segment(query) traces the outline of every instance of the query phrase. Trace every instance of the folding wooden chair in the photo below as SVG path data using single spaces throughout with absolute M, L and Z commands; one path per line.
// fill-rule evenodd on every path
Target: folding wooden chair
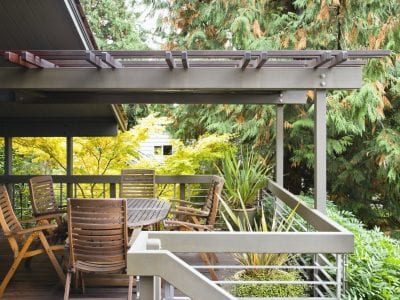
M 4 185 L 0 185 L 0 223 L 5 236 L 7 238 L 14 255 L 14 261 L 8 272 L 1 283 L 0 288 L 0 298 L 1 298 L 9 282 L 23 259 L 32 257 L 43 253 L 47 254 L 62 283 L 65 281 L 65 276 L 60 265 L 57 260 L 53 252 L 59 250 L 64 250 L 64 245 L 54 245 L 50 246 L 43 231 L 49 230 L 53 230 L 57 228 L 57 224 L 50 224 L 38 226 L 26 229 L 22 228 L 21 224 L 15 216 L 7 190 Z M 42 249 L 28 250 L 33 242 L 40 242 Z M 30 222 L 37 220 L 30 220 Z
M 37 176 L 29 179 L 29 186 L 30 190 L 33 215 L 35 218 L 38 217 L 49 222 L 52 220 L 56 221 L 60 228 L 64 226 L 63 221 L 63 216 L 66 212 L 66 207 L 59 206 L 57 203 L 53 187 L 53 181 L 51 176 Z
M 194 204 L 193 202 L 181 200 L 171 200 L 177 204 L 174 209 L 171 210 L 172 218 L 164 220 L 164 225 L 167 230 L 192 231 L 213 231 L 217 217 L 220 197 L 223 189 L 224 181 L 222 178 L 214 178 L 210 185 L 205 202 L 201 204 Z M 201 259 L 208 265 L 218 262 L 217 256 L 213 253 L 200 253 Z M 209 269 L 209 272 L 213 280 L 218 280 L 216 273 L 213 269 Z M 202 206 L 200 207 L 194 207 L 196 206 Z
M 126 272 L 127 264 L 127 250 L 128 244 L 127 221 L 127 208 L 125 199 L 68 199 L 68 230 L 70 254 L 70 264 L 66 281 L 64 299 L 68 299 L 70 290 L 71 276 L 73 273 L 81 279 L 82 292 L 84 293 L 85 287 L 83 273 L 106 273 L 113 274 Z M 129 276 L 128 300 L 132 300 L 133 280 L 133 276 Z
M 121 172 L 120 198 L 156 198 L 155 170 L 139 169 L 126 169 Z

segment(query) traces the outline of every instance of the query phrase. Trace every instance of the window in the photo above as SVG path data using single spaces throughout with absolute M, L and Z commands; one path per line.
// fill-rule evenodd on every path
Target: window
M 162 155 L 162 146 L 154 146 L 154 155 Z
M 172 155 L 172 145 L 164 145 L 163 148 L 163 155 Z
M 154 155 L 172 155 L 172 145 L 163 145 L 161 146 L 154 146 Z

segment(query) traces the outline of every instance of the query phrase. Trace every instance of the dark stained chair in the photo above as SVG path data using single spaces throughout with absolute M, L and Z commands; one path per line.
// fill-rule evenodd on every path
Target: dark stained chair
M 66 212 L 65 207 L 59 207 L 56 200 L 54 191 L 53 186 L 53 181 L 51 176 L 37 176 L 29 179 L 29 185 L 31 197 L 32 210 L 34 218 L 41 217 L 44 221 L 45 219 L 49 222 L 54 219 L 60 227 L 63 226 L 63 216 Z
M 85 273 L 121 274 L 126 272 L 127 264 L 128 233 L 127 230 L 127 207 L 125 199 L 68 199 L 68 235 L 70 254 L 70 264 L 67 275 L 64 298 L 68 300 L 71 280 L 71 275 L 74 274 L 81 279 L 82 293 L 85 289 L 84 278 Z M 129 276 L 128 300 L 132 300 L 133 276 Z
M 146 169 L 126 169 L 121 171 L 120 198 L 155 198 L 156 196 L 155 171 Z
M 9 243 L 14 255 L 14 261 L 8 272 L 2 281 L 0 287 L 0 298 L 1 298 L 9 282 L 23 259 L 31 258 L 34 256 L 45 253 L 47 254 L 62 283 L 65 281 L 65 276 L 59 263 L 54 255 L 53 251 L 64 251 L 64 245 L 50 245 L 45 235 L 45 231 L 57 229 L 57 224 L 52 224 L 42 225 L 26 229 L 23 229 L 21 223 L 17 218 L 14 213 L 10 199 L 7 190 L 4 185 L 0 185 L 0 222 L 3 232 Z M 30 246 L 34 243 L 37 243 L 42 246 L 41 249 L 36 248 L 30 250 Z M 31 222 L 35 222 L 38 220 L 36 219 L 28 221 Z
M 172 213 L 172 217 L 164 221 L 164 225 L 167 230 L 192 231 L 213 231 L 216 221 L 218 213 L 219 203 L 224 183 L 223 178 L 215 177 L 210 184 L 204 204 L 194 204 L 193 202 L 181 200 L 173 200 L 172 202 L 177 204 L 171 212 Z M 200 256 L 204 263 L 209 265 L 218 261 L 217 256 L 213 253 L 201 253 Z M 218 280 L 217 274 L 213 269 L 209 269 L 210 276 L 214 280 Z

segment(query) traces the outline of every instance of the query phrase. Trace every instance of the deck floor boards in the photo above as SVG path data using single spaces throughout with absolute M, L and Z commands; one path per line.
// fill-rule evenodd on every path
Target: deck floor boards
M 15 300 L 20 299 L 44 300 L 51 299 L 63 299 L 64 288 L 59 281 L 56 273 L 49 261 L 47 255 L 40 255 L 33 258 L 30 269 L 25 268 L 24 262 L 22 262 L 8 286 L 5 292 L 3 299 Z M 80 289 L 75 290 L 71 290 L 70 299 L 126 299 L 127 295 L 127 287 L 93 287 L 87 286 L 85 295 L 82 295 Z M 0 233 L 0 280 L 2 280 L 12 263 L 12 254 L 10 248 L 6 239 Z M 197 254 L 187 253 L 178 255 L 191 265 L 204 265 Z M 228 254 L 218 255 L 221 264 L 232 264 L 233 260 L 231 255 Z M 201 271 L 208 277 L 206 269 Z M 179 291 L 177 291 L 176 295 L 179 295 Z M 220 273 L 223 278 L 225 275 Z

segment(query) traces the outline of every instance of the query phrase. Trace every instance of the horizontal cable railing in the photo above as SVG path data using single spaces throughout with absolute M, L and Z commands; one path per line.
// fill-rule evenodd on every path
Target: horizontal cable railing
M 352 234 L 315 209 L 309 207 L 297 197 L 275 183 L 271 181 L 266 189 L 259 193 L 259 209 L 263 209 L 272 221 L 268 224 L 273 232 L 144 232 L 146 242 L 157 239 L 161 246 L 160 250 L 151 251 L 145 247 L 140 249 L 141 259 L 148 262 L 152 269 L 147 273 L 140 269 L 140 265 L 133 265 L 132 274 L 142 275 L 141 281 L 145 283 L 147 279 L 162 275 L 166 281 L 164 291 L 168 291 L 164 299 L 177 299 L 185 294 L 193 299 L 204 299 L 204 294 L 196 295 L 195 290 L 203 291 L 211 286 L 214 292 L 223 296 L 209 299 L 232 299 L 236 298 L 253 299 L 258 297 L 246 296 L 247 287 L 264 289 L 268 286 L 275 290 L 292 290 L 296 287 L 304 292 L 306 296 L 284 297 L 293 299 L 308 298 L 339 299 L 344 292 L 344 280 L 345 254 L 353 251 L 353 238 Z M 74 176 L 53 175 L 56 197 L 60 204 L 65 204 L 67 197 L 117 197 L 119 192 L 120 175 L 100 176 Z M 209 186 L 213 179 L 213 175 L 183 176 L 173 176 L 161 175 L 156 177 L 158 196 L 165 199 L 184 199 L 196 202 L 203 202 Z M 0 184 L 6 184 L 11 187 L 13 201 L 17 215 L 22 218 L 30 216 L 31 212 L 29 196 L 28 180 L 33 176 L 13 175 L 2 175 L 0 179 Z M 243 253 L 266 254 L 285 254 L 289 257 L 284 263 L 263 265 L 241 265 L 236 258 Z M 199 260 L 193 261 L 193 254 L 199 255 L 203 253 L 216 253 L 218 260 L 205 264 L 199 264 Z M 177 276 L 179 271 L 174 268 L 184 268 L 181 273 L 186 275 L 185 283 L 193 275 L 193 289 L 185 289 Z M 291 228 L 286 232 L 274 231 L 274 228 L 282 228 L 281 223 L 295 210 Z M 156 272 L 155 263 L 149 258 L 151 253 L 160 253 L 163 261 L 161 274 Z M 268 275 L 256 280 L 242 274 L 255 271 L 263 272 Z M 213 280 L 209 279 L 210 269 L 218 273 L 218 278 Z M 296 274 L 296 276 L 277 277 L 270 274 L 288 274 Z M 171 259 L 175 262 L 170 270 Z M 175 293 L 174 287 L 182 292 Z M 147 289 L 142 289 L 142 300 L 143 294 Z M 220 224 L 224 225 L 221 217 Z
M 140 280 L 150 282 L 153 276 L 162 276 L 166 283 L 168 294 L 165 299 L 177 299 L 184 296 L 194 299 L 270 299 L 340 299 L 344 292 L 345 255 L 353 251 L 354 240 L 352 234 L 320 212 L 309 207 L 297 197 L 275 183 L 269 182 L 269 194 L 261 193 L 259 201 L 264 201 L 262 206 L 273 207 L 274 223 L 273 227 L 277 228 L 295 208 L 295 216 L 290 230 L 282 232 L 275 231 L 265 232 L 143 232 L 139 242 L 130 249 L 128 256 L 128 272 L 142 276 Z M 263 256 L 282 255 L 287 257 L 283 262 L 264 265 L 243 265 L 236 259 L 244 253 Z M 218 259 L 210 259 L 210 264 L 193 263 L 193 254 L 201 254 L 214 253 Z M 160 269 L 147 267 L 155 257 L 163 261 Z M 250 276 L 240 276 L 247 272 L 264 272 L 265 276 L 254 278 Z M 158 243 L 159 248 L 146 249 L 146 242 L 153 245 Z M 142 292 L 151 294 L 153 290 L 147 284 Z M 211 280 L 210 270 L 216 271 L 218 278 Z M 252 295 L 253 290 L 265 290 L 264 294 Z M 276 276 L 276 274 L 293 274 L 297 276 Z M 273 201 L 272 205 L 268 205 L 267 201 Z M 181 279 L 180 274 L 186 274 Z

